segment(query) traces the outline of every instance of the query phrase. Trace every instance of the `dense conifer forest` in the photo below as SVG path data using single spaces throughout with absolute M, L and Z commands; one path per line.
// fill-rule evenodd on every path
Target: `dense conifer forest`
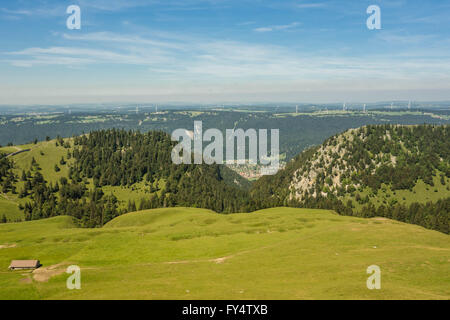
M 36 161 L 32 160 L 30 171 L 22 173 L 24 187 L 20 192 L 20 197 L 30 196 L 32 200 L 23 206 L 26 220 L 31 220 L 50 217 L 57 215 L 70 215 L 78 219 L 83 226 L 92 227 L 103 225 L 115 217 L 128 211 L 164 207 L 183 206 L 207 208 L 222 213 L 249 211 L 249 199 L 246 191 L 225 182 L 224 175 L 235 175 L 228 169 L 219 165 L 174 165 L 171 160 L 171 150 L 175 144 L 166 133 L 154 131 L 144 134 L 138 132 L 112 129 L 93 132 L 89 134 L 74 138 L 74 147 L 72 152 L 68 149 L 68 158 L 72 158 L 76 161 L 69 168 L 68 178 L 62 178 L 55 184 L 47 183 L 40 172 Z M 149 196 L 138 203 L 130 202 L 126 210 L 118 210 L 116 196 L 103 193 L 102 186 L 129 186 L 142 181 L 149 189 Z M 155 181 L 164 181 L 164 188 L 155 187 Z M 93 182 L 93 187 L 89 188 L 89 181 Z M 61 140 L 60 145 L 65 146 Z M 65 159 L 61 159 L 62 165 Z
M 370 125 L 330 137 L 320 146 L 308 149 L 292 160 L 285 169 L 272 176 L 265 176 L 254 183 L 250 194 L 261 207 L 270 207 L 283 205 L 314 208 L 324 208 L 333 209 L 342 214 L 366 217 L 379 216 L 421 225 L 425 227 L 449 233 L 450 191 L 448 183 L 450 176 L 450 126 L 436 126 L 428 125 L 408 126 L 386 125 Z M 388 188 L 394 193 L 399 190 L 408 190 L 410 197 L 414 197 L 414 188 L 420 180 L 430 188 L 434 188 L 437 179 L 443 191 L 441 194 L 442 200 L 435 203 L 421 203 L 415 202 L 409 205 L 399 203 L 394 199 L 376 206 L 376 200 L 380 198 L 384 189 Z M 355 208 L 355 204 L 359 204 L 361 208 Z
M 12 170 L 13 166 L 13 164 L 5 154 L 0 153 L 0 184 L 2 193 L 6 193 L 10 191 L 11 191 L 15 192 L 15 188 L 13 185 L 16 179 L 16 178 Z
M 278 206 L 334 209 L 340 214 L 367 217 L 379 216 L 416 224 L 449 234 L 450 195 L 448 180 L 450 176 L 450 151 L 449 126 L 433 126 L 429 125 L 409 126 L 373 125 L 347 131 L 329 138 L 322 145 L 308 149 L 297 156 L 275 175 L 262 177 L 248 190 L 237 182 L 236 174 L 222 165 L 174 165 L 171 160 L 171 150 L 175 144 L 166 133 L 159 131 L 141 132 L 112 129 L 96 131 L 72 139 L 73 146 L 59 137 L 56 141 L 57 147 L 67 149 L 67 153 L 54 168 L 56 173 L 64 165 L 68 166 L 68 174 L 55 183 L 48 183 L 41 172 L 39 164 L 33 157 L 28 170 L 24 170 L 17 177 L 13 172 L 14 163 L 4 155 L 0 155 L 0 181 L 3 193 L 14 192 L 21 198 L 29 199 L 21 208 L 24 212 L 26 221 L 61 215 L 74 216 L 82 227 L 102 226 L 113 218 L 126 212 L 153 208 L 181 206 L 205 208 L 221 213 L 246 212 Z M 413 196 L 413 189 L 420 180 L 431 188 L 438 180 L 444 190 L 439 201 L 415 202 L 405 204 L 392 200 L 376 203 L 387 185 L 394 193 L 398 190 L 409 190 Z M 111 193 L 104 192 L 104 187 L 111 186 L 131 187 L 138 184 L 149 192 L 138 201 L 129 201 L 127 207 L 119 209 L 117 198 Z M 23 187 L 16 191 L 15 181 L 23 181 Z

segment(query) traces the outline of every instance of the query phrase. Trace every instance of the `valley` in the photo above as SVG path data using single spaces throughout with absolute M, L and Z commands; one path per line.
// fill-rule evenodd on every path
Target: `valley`
M 34 317 L 63 316 L 68 310 L 90 314 L 133 310 L 151 318 L 184 319 L 290 319 L 327 310 L 337 317 L 373 315 L 384 318 L 387 313 L 378 300 L 440 300 L 444 309 L 450 299 L 450 8 L 448 1 L 336 1 L 268 0 L 248 1 L 216 0 L 162 1 L 124 0 L 57 1 L 53 0 L 2 1 L 0 18 L 0 301 L 11 314 Z M 342 305 L 341 309 L 303 300 L 376 300 L 361 313 Z M 93 300 L 100 307 L 84 309 L 58 300 Z M 398 306 L 405 318 L 423 307 L 414 302 L 414 306 Z M 124 308 L 120 306 L 120 300 L 152 300 Z
M 450 296 L 448 270 L 450 259 L 449 234 L 450 180 L 448 125 L 395 125 L 383 124 L 343 130 L 324 139 L 323 143 L 304 148 L 303 152 L 285 160 L 284 167 L 276 175 L 259 177 L 250 182 L 237 173 L 256 170 L 246 164 L 243 168 L 220 165 L 175 165 L 170 162 L 170 150 L 175 144 L 164 131 L 139 132 L 116 129 L 95 130 L 81 136 L 48 138 L 21 145 L 11 145 L 0 148 L 0 171 L 1 175 L 0 216 L 0 225 L 0 299 L 439 299 L 448 300 Z M 43 266 L 33 271 L 8 271 L 8 264 L 15 259 L 39 259 Z M 66 268 L 71 265 L 80 266 L 82 290 L 66 290 L 67 277 Z M 381 269 L 381 290 L 368 290 L 366 269 L 374 264 Z

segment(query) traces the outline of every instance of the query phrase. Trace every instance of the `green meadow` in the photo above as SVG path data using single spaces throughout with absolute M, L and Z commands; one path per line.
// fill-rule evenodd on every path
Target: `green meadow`
M 332 211 L 288 208 L 275 208 L 249 213 L 222 215 L 205 209 L 185 208 L 166 208 L 129 213 L 112 220 L 102 228 L 92 229 L 77 228 L 70 217 L 64 216 L 41 220 L 0 225 L 0 299 L 446 299 L 450 299 L 450 243 L 448 235 L 417 226 L 379 218 L 368 219 L 340 216 Z M 39 259 L 43 266 L 35 271 L 8 271 L 8 265 L 12 259 Z M 68 265 L 78 265 L 81 269 L 81 290 L 69 290 L 65 287 L 68 276 L 65 272 Z M 381 290 L 370 290 L 366 287 L 367 269 L 372 264 L 381 268 Z
M 362 190 L 357 191 L 353 194 L 347 194 L 341 198 L 346 204 L 348 200 L 352 200 L 354 206 L 357 210 L 361 210 L 364 206 L 356 201 L 355 200 L 355 195 L 359 194 L 362 199 L 368 196 L 370 201 L 375 207 L 379 207 L 381 205 L 388 205 L 393 203 L 397 203 L 405 205 L 410 205 L 415 202 L 424 203 L 431 202 L 435 202 L 447 196 L 450 196 L 450 178 L 444 177 L 444 184 L 442 184 L 440 177 L 441 172 L 437 172 L 436 176 L 433 177 L 433 182 L 434 186 L 427 185 L 423 180 L 419 179 L 414 187 L 410 190 L 395 190 L 393 191 L 389 185 L 383 184 L 381 188 L 375 194 L 370 187 L 367 187 Z

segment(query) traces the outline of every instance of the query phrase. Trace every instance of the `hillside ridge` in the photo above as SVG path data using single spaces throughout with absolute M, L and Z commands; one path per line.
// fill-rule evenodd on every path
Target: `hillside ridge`
M 450 126 L 419 125 L 415 126 L 389 125 L 371 125 L 355 129 L 351 129 L 329 138 L 319 146 L 308 149 L 293 160 L 285 168 L 272 177 L 264 177 L 255 183 L 251 191 L 253 197 L 258 198 L 263 207 L 285 204 L 295 206 L 332 208 L 343 214 L 369 217 L 377 215 L 396 219 L 398 210 L 398 220 L 420 224 L 447 233 L 449 229 L 448 216 L 450 197 Z M 430 217 L 417 216 L 418 211 Z
M 14 213 L 14 219 L 0 215 L 1 221 L 16 221 L 21 214 L 28 220 L 48 217 L 61 214 L 69 214 L 80 220 L 80 224 L 89 227 L 101 226 L 122 213 L 154 208 L 188 206 L 205 208 L 224 213 L 249 212 L 269 207 L 286 206 L 332 209 L 341 214 L 368 217 L 380 216 L 417 224 L 449 234 L 448 216 L 450 197 L 449 126 L 425 125 L 410 126 L 396 125 L 371 125 L 345 131 L 329 138 L 321 145 L 305 150 L 275 175 L 262 177 L 248 190 L 232 184 L 236 174 L 224 166 L 192 165 L 173 165 L 170 161 L 170 151 L 173 145 L 167 134 L 160 132 L 143 133 L 120 130 L 102 130 L 78 137 L 54 140 L 22 146 L 32 151 L 11 157 L 0 156 L 2 194 L 0 198 L 0 209 Z M 17 210 L 17 203 L 23 211 Z

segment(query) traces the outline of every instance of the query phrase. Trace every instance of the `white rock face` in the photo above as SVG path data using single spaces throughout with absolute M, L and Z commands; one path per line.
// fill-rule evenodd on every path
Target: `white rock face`
M 354 165 L 350 165 L 353 161 L 354 155 L 352 150 L 357 149 L 358 144 L 363 144 L 367 139 L 367 128 L 364 127 L 359 129 L 351 129 L 340 135 L 328 139 L 314 154 L 310 159 L 303 163 L 301 167 L 295 171 L 289 188 L 291 192 L 289 199 L 296 199 L 301 201 L 305 197 L 306 193 L 313 197 L 317 197 L 316 185 L 319 183 L 324 186 L 320 193 L 324 198 L 330 194 L 337 194 L 339 189 L 343 188 L 346 190 L 350 187 L 359 188 L 361 184 L 355 184 L 351 182 L 351 176 L 358 173 L 359 169 Z M 387 157 L 381 152 L 377 154 L 370 154 L 370 161 L 374 168 L 371 172 L 375 173 L 376 168 L 384 164 L 396 166 L 397 160 L 395 156 L 390 155 Z M 385 140 L 392 140 L 391 136 L 389 132 L 382 138 Z M 362 168 L 367 169 L 370 165 L 361 163 Z M 318 181 L 320 176 L 321 181 Z

